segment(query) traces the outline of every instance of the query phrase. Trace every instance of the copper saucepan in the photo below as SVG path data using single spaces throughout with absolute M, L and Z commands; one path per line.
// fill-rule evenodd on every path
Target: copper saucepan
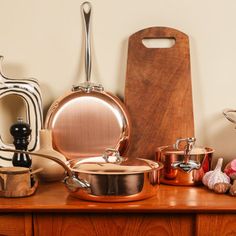
M 91 68 L 90 43 L 90 24 L 91 4 L 85 1 L 82 5 L 82 13 L 84 21 L 86 38 L 85 53 L 85 62 L 86 82 L 83 83 L 77 86 L 73 86 L 73 90 L 67 95 L 56 100 L 51 106 L 47 114 L 45 124 L 45 128 L 52 130 L 53 145 L 55 149 L 63 154 L 68 159 L 73 159 L 78 157 L 84 157 L 101 155 L 107 147 L 113 147 L 123 154 L 127 148 L 130 136 L 130 123 L 128 113 L 124 105 L 119 98 L 105 91 L 101 85 L 92 83 L 90 81 Z
M 159 173 L 163 166 L 161 163 L 139 158 L 131 159 L 121 157 L 117 151 L 112 149 L 107 149 L 104 155 L 95 157 L 74 159 L 65 163 L 57 158 L 49 155 L 18 150 L 4 149 L 0 149 L 1 150 L 7 152 L 11 152 L 26 153 L 32 156 L 37 156 L 49 159 L 54 161 L 61 165 L 65 169 L 68 174 L 64 181 L 65 184 L 72 196 L 86 200 L 102 202 L 123 202 L 140 200 L 154 196 L 157 192 L 159 184 Z
M 202 179 L 203 175 L 211 169 L 212 156 L 214 151 L 212 148 L 204 147 L 196 147 L 194 146 L 196 139 L 194 138 L 185 138 L 183 139 L 177 139 L 176 143 L 173 145 L 158 147 L 156 151 L 156 160 L 162 163 L 164 167 L 161 171 L 160 181 L 165 184 L 174 185 L 181 185 L 185 186 L 192 185 L 202 185 Z

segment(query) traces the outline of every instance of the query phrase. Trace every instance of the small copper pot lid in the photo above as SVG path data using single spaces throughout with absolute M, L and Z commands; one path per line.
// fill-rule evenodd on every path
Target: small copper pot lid
M 204 147 L 199 147 L 195 146 L 196 138 L 193 137 L 189 138 L 177 139 L 175 144 L 171 146 L 165 146 L 160 148 L 162 152 L 163 151 L 167 154 L 187 155 L 199 155 L 206 154 L 214 152 L 214 150 L 210 148 Z

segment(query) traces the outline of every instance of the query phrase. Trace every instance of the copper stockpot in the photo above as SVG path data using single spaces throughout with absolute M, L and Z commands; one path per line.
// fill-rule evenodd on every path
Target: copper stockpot
M 160 170 L 164 167 L 161 163 L 141 158 L 131 159 L 120 156 L 118 151 L 108 148 L 104 155 L 95 157 L 85 158 L 80 158 L 71 160 L 66 163 L 53 156 L 32 152 L 27 152 L 19 150 L 0 149 L 2 151 L 10 152 L 27 153 L 34 157 L 38 156 L 52 160 L 64 167 L 68 175 L 64 180 L 64 182 L 70 193 L 73 196 L 81 199 L 100 202 L 123 202 L 140 200 L 154 196 L 157 192 L 160 181 Z
M 158 147 L 156 151 L 156 160 L 162 163 L 165 167 L 161 170 L 160 179 L 161 183 L 172 185 L 181 185 L 185 186 L 194 185 L 198 185 L 202 184 L 202 178 L 205 173 L 209 171 L 211 167 L 211 163 L 214 150 L 211 148 L 206 147 L 204 148 L 198 148 L 193 146 L 196 140 L 195 138 L 187 138 L 185 139 L 178 139 L 175 145 Z M 185 143 L 184 147 L 180 146 Z

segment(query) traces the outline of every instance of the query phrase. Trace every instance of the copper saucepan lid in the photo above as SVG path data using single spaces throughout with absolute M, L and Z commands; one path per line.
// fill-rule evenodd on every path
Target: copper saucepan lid
M 111 149 L 107 149 L 104 155 L 96 157 L 86 158 L 80 158 L 68 161 L 67 164 L 71 169 L 72 171 L 76 172 L 92 174 L 107 175 L 114 175 L 131 174 L 135 174 L 147 172 L 160 168 L 161 164 L 150 160 L 139 158 L 134 158 L 130 159 L 126 157 L 122 157 L 117 150 Z
M 197 138 L 191 137 L 189 138 L 177 139 L 175 144 L 167 146 L 164 146 L 159 148 L 167 154 L 171 154 L 184 155 L 186 156 L 191 155 L 200 155 L 209 153 L 213 151 L 212 149 L 195 145 L 196 139 Z

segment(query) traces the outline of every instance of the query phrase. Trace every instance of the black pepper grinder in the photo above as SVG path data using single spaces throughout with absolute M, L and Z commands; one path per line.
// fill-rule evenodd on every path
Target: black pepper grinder
M 11 126 L 10 128 L 10 132 L 14 139 L 13 145 L 14 144 L 16 150 L 20 150 L 27 151 L 27 149 L 29 142 L 29 137 L 31 133 L 30 125 L 24 122 L 22 118 L 18 118 L 16 123 Z M 29 155 L 28 154 L 20 153 L 14 153 L 12 160 L 13 166 L 17 166 L 30 168 L 32 163 L 32 161 Z

